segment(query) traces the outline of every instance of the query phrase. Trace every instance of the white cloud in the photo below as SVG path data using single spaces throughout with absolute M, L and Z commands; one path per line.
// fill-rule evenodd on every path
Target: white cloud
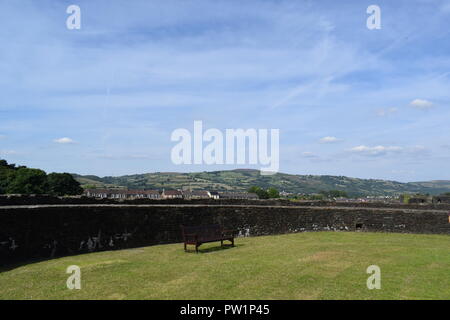
M 414 107 L 418 109 L 428 109 L 432 107 L 433 107 L 433 103 L 427 100 L 419 99 L 414 99 L 410 104 L 410 106 Z
M 340 141 L 341 140 L 333 136 L 327 136 L 325 137 L 324 137 L 319 140 L 321 144 L 322 143 L 332 143 Z
M 0 155 L 16 155 L 17 153 L 16 151 L 12 150 L 0 150 Z
M 72 144 L 76 142 L 70 138 L 66 137 L 62 137 L 64 138 L 59 138 L 54 140 L 55 143 L 64 144 Z
M 378 146 L 370 147 L 363 145 L 359 145 L 361 146 L 357 146 L 350 149 L 351 152 L 370 156 L 376 156 L 385 154 L 389 152 L 398 152 L 403 150 L 403 148 L 402 147 L 394 146 L 384 146 L 380 145 Z
M 317 157 L 314 153 L 310 152 L 302 152 L 302 156 L 306 158 L 315 158 Z
M 406 150 L 410 155 L 417 156 L 425 156 L 430 155 L 431 151 L 427 148 L 421 145 L 418 145 L 411 147 Z
M 371 147 L 369 146 L 361 145 L 352 148 L 347 151 L 352 152 L 350 153 L 366 156 L 372 157 L 388 155 L 395 154 L 395 156 L 406 156 L 409 160 L 421 158 L 426 157 L 430 155 L 430 150 L 423 146 L 419 145 L 402 147 L 398 146 L 384 146 L 380 145 Z
M 96 158 L 111 160 L 143 160 L 156 159 L 153 157 L 148 155 L 140 154 L 125 155 L 121 154 L 117 155 L 111 154 L 101 154 L 99 155 L 95 155 Z
M 377 110 L 377 115 L 381 117 L 383 117 L 388 116 L 397 112 L 398 110 L 398 108 L 393 107 L 391 108 L 382 108 Z

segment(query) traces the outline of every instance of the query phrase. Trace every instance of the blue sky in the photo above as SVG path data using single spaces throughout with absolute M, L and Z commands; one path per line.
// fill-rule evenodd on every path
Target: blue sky
M 170 141 L 171 132 L 178 128 L 193 129 L 193 120 L 202 120 L 204 128 L 255 128 L 280 128 L 280 172 L 303 174 L 325 174 L 407 181 L 450 179 L 449 161 L 450 157 L 450 2 L 444 0 L 388 1 L 251 1 L 218 0 L 164 1 L 46 1 L 1 1 L 0 6 L 0 157 L 11 162 L 44 169 L 49 172 L 70 172 L 104 176 L 163 171 L 206 171 L 237 168 L 229 165 L 173 165 L 169 154 L 175 143 Z M 66 29 L 66 7 L 76 3 L 81 9 L 81 30 Z M 381 30 L 368 30 L 366 8 L 373 3 L 381 7 Z

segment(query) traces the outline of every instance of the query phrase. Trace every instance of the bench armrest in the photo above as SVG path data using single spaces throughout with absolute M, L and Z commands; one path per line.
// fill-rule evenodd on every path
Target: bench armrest
M 237 230 L 222 230 L 222 235 L 224 236 L 228 235 L 233 236 L 236 231 Z

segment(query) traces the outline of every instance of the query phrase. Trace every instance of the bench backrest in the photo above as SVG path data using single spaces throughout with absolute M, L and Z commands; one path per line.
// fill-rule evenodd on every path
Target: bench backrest
M 182 231 L 183 235 L 183 238 L 185 238 L 185 234 L 197 234 L 199 239 L 213 239 L 219 237 L 223 236 L 222 235 L 223 228 L 218 224 L 214 224 L 212 225 L 190 226 L 181 226 Z

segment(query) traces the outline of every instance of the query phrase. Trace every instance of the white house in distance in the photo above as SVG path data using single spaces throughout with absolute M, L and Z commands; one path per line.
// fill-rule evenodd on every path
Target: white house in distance
M 88 197 L 100 198 L 121 199 L 135 199 L 139 198 L 154 199 L 161 199 L 161 196 L 158 190 L 133 190 L 111 189 L 86 189 L 83 194 Z
M 88 197 L 104 199 L 184 199 L 188 200 L 195 199 L 235 199 L 252 200 L 259 199 L 255 193 L 241 192 L 223 192 L 200 190 L 185 191 L 175 190 L 164 190 L 161 192 L 157 190 L 136 190 L 114 189 L 86 189 L 83 194 Z
M 194 190 L 192 191 L 184 191 L 182 192 L 184 200 L 185 199 L 209 199 L 212 197 L 209 191 L 201 190 Z
M 182 199 L 183 197 L 183 195 L 181 191 L 177 190 L 164 190 L 163 188 L 162 197 L 164 199 Z

